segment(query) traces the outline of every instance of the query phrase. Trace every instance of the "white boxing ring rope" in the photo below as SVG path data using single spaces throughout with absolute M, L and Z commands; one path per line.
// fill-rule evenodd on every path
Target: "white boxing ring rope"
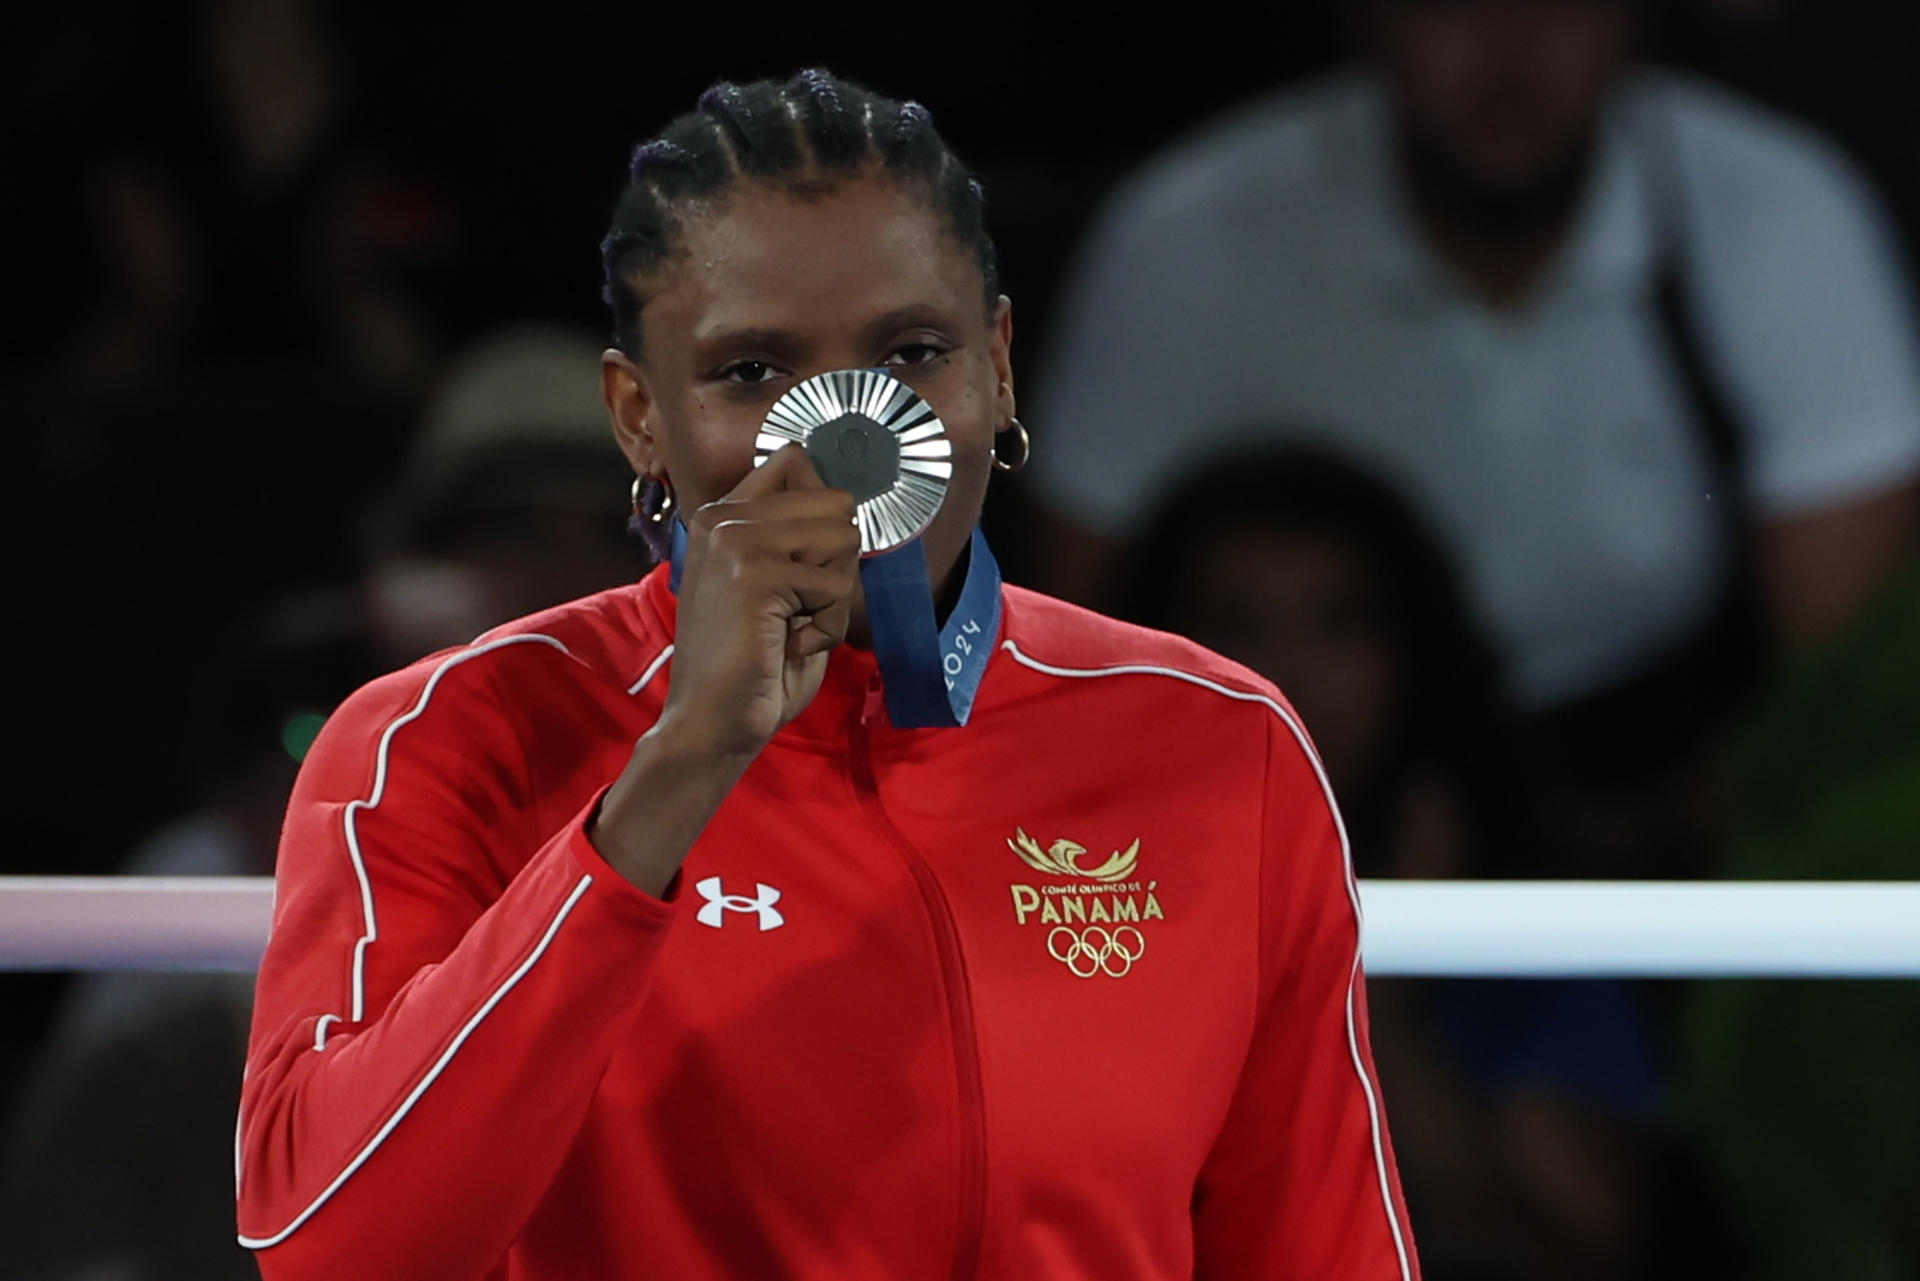
M 1362 881 L 1365 965 L 1371 975 L 1861 978 L 1920 978 L 1920 882 L 1606 882 Z M 269 878 L 0 877 L 0 970 L 253 970 L 262 952 L 271 914 L 273 885 Z

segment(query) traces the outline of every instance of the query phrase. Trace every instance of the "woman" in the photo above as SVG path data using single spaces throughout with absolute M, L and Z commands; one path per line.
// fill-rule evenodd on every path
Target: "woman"
M 1345 815 L 1356 865 L 1366 875 L 1423 878 L 1504 877 L 1539 873 L 1537 807 L 1500 694 L 1497 667 L 1441 547 L 1396 490 L 1339 455 L 1286 448 L 1226 456 L 1172 489 L 1129 558 L 1128 617 L 1190 636 L 1281 684 L 1310 720 Z M 1650 1248 L 1662 1092 L 1652 1035 L 1629 987 L 1619 982 L 1430 980 L 1375 983 L 1372 994 L 1380 1072 L 1392 1104 L 1407 1196 L 1423 1224 L 1423 1265 L 1429 1281 L 1588 1281 L 1661 1275 L 1676 1234 L 1662 1233 L 1659 1253 Z
M 288 818 L 242 1111 L 239 1223 L 267 1278 L 831 1277 L 1413 1277 L 1416 1271 L 1369 1064 L 1353 892 L 1335 816 L 1303 732 L 1269 685 L 1200 649 L 998 585 L 975 529 L 1000 433 L 1012 426 L 1011 326 L 974 182 L 920 109 L 811 71 L 788 82 L 716 87 L 637 156 L 604 251 L 617 337 L 602 379 L 617 438 L 639 476 L 687 515 L 679 570 L 532 617 L 369 686 L 334 717 L 309 757 Z M 799 449 L 752 468 L 755 431 L 775 398 L 811 374 L 884 365 L 938 410 L 954 446 L 950 495 L 920 544 L 942 608 L 989 588 L 993 616 L 968 649 L 985 666 L 965 728 L 901 729 L 890 722 L 864 610 L 851 496 L 825 488 Z

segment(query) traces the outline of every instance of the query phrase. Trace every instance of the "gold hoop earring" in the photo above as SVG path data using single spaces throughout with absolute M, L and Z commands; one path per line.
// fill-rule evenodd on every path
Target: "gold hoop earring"
M 1028 431 L 1016 417 L 1009 420 L 1008 428 L 1017 433 L 1020 446 L 1018 458 L 1011 462 L 1002 459 L 997 450 L 997 437 L 993 453 L 992 465 L 996 470 L 1008 473 L 1016 472 L 1024 468 L 1030 459 L 1032 447 Z

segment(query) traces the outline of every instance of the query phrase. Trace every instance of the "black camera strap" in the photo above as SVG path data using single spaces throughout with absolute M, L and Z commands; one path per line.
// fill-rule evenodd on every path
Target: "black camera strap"
M 1664 352 L 1679 382 L 1687 421 L 1701 443 L 1709 479 L 1703 499 L 1713 504 L 1722 554 L 1720 583 L 1710 615 L 1684 637 L 1643 664 L 1636 674 L 1540 717 L 1542 737 L 1561 769 L 1600 785 L 1632 784 L 1694 757 L 1757 690 L 1772 658 L 1755 549 L 1757 522 L 1746 477 L 1747 441 L 1731 400 L 1712 367 L 1693 278 L 1694 259 L 1669 102 L 1646 102 L 1634 134 L 1654 241 L 1652 301 Z

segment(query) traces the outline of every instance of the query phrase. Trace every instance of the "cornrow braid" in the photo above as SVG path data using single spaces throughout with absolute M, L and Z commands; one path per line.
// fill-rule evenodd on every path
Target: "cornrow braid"
M 805 161 L 792 117 L 776 104 L 754 101 L 737 86 L 725 82 L 709 88 L 699 99 L 699 112 L 717 124 L 736 171 L 759 179 L 792 172 Z
M 677 118 L 632 153 L 629 179 L 602 244 L 603 296 L 612 311 L 615 346 L 638 359 L 645 283 L 680 252 L 681 233 L 689 219 L 719 200 L 742 178 L 811 190 L 872 168 L 921 193 L 979 267 L 989 310 L 999 295 L 997 256 L 985 223 L 983 187 L 936 131 L 931 114 L 921 104 L 890 99 L 819 69 L 805 69 L 785 82 L 717 83 L 702 94 L 695 110 Z
M 789 102 L 819 164 L 827 170 L 845 170 L 873 157 L 875 149 L 871 126 L 872 95 L 848 86 L 845 93 L 832 76 L 815 68 L 800 72 L 786 87 Z

